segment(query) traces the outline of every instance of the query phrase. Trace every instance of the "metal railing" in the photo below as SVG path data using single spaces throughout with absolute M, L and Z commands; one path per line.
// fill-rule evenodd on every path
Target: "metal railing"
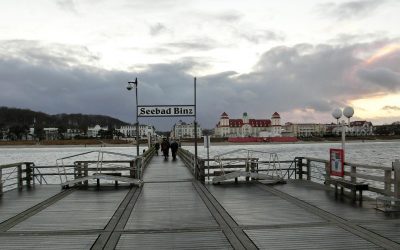
M 112 154 L 116 156 L 128 156 L 133 158 L 126 160 L 100 160 L 105 156 L 96 156 L 97 160 L 75 161 L 69 164 L 64 164 L 62 161 L 74 156 L 65 157 L 59 160 L 59 165 L 37 166 L 32 162 L 22 162 L 0 165 L 0 196 L 4 192 L 18 188 L 21 189 L 25 186 L 29 187 L 38 184 L 60 184 L 60 174 L 66 176 L 66 178 L 73 179 L 82 176 L 88 175 L 92 172 L 99 171 L 104 171 L 113 172 L 122 170 L 127 171 L 130 177 L 141 179 L 145 170 L 151 159 L 155 153 L 154 147 L 152 147 L 138 157 L 130 155 L 121 154 L 113 152 L 102 151 L 103 154 Z M 90 151 L 78 155 L 83 155 L 91 153 L 98 153 L 98 151 Z M 65 167 L 65 171 L 60 169 L 60 167 L 63 163 Z M 121 166 L 125 164 L 127 166 Z
M 248 167 L 250 162 L 252 164 L 251 171 L 258 172 L 282 171 L 284 179 L 299 179 L 306 180 L 326 185 L 329 185 L 330 173 L 328 160 L 308 157 L 296 157 L 292 160 L 276 160 L 275 168 L 262 168 L 263 164 L 271 165 L 272 160 L 262 160 L 255 153 L 250 157 L 234 157 L 226 158 L 220 157 L 217 159 L 203 159 L 199 157 L 195 161 L 194 156 L 190 151 L 180 148 L 178 153 L 187 167 L 189 167 L 194 176 L 203 183 L 211 178 L 222 174 L 220 164 L 224 162 L 223 171 L 227 173 Z M 400 161 L 396 160 L 391 167 L 345 162 L 344 165 L 345 169 L 343 179 L 353 183 L 362 182 L 369 185 L 369 190 L 374 196 L 381 195 L 392 197 L 400 199 Z
M 0 196 L 4 192 L 15 188 L 22 189 L 24 185 L 24 181 L 26 186 L 31 186 L 32 182 L 32 167 L 35 165 L 31 162 L 18 162 L 20 163 L 15 163 L 3 165 L 0 165 Z

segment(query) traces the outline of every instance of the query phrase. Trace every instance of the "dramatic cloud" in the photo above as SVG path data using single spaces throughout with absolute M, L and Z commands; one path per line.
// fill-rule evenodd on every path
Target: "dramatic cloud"
M 400 73 L 396 72 L 393 72 L 392 70 L 385 68 L 375 68 L 373 69 L 360 69 L 357 73 L 360 78 L 360 79 L 381 87 L 385 89 L 385 90 L 396 91 L 400 90 Z
M 382 106 L 382 110 L 389 111 L 400 111 L 400 107 L 398 106 L 384 106 L 383 108 Z
M 323 121 L 324 116 L 329 122 L 331 110 L 335 107 L 346 105 L 349 101 L 376 93 L 392 93 L 399 90 L 399 72 L 395 70 L 399 61 L 391 60 L 393 53 L 387 54 L 372 63 L 366 64 L 364 59 L 357 56 L 360 52 L 371 53 L 383 42 L 376 42 L 343 46 L 299 44 L 291 47 L 279 46 L 266 51 L 249 74 L 241 74 L 231 71 L 199 77 L 197 83 L 198 120 L 204 128 L 213 128 L 217 122 L 221 113 L 226 112 L 232 117 L 240 117 L 243 112 L 248 112 L 251 117 L 268 118 L 276 111 L 281 112 L 284 121 Z M 139 84 L 139 104 L 152 104 L 156 105 L 173 104 L 189 105 L 193 103 L 193 76 L 187 73 L 194 68 L 207 66 L 205 62 L 199 64 L 197 58 L 188 58 L 167 64 L 152 64 L 135 73 L 124 71 L 106 70 L 94 66 L 98 57 L 83 47 L 64 46 L 57 44 L 43 44 L 32 41 L 5 41 L 0 43 L 0 84 L 2 88 L 0 95 L 0 105 L 27 108 L 52 113 L 84 113 L 109 115 L 130 122 L 135 119 L 134 94 L 125 89 L 127 82 L 138 76 Z M 169 129 L 180 118 L 144 119 L 140 121 L 153 124 L 159 129 Z M 385 110 L 398 108 L 386 106 Z
M 332 3 L 328 3 L 319 5 L 319 9 L 320 13 L 329 15 L 341 20 L 346 19 L 359 18 L 363 18 L 372 13 L 379 7 L 384 4 L 388 2 L 387 0 L 375 1 L 377 0 L 359 0 L 355 1 L 345 2 L 340 4 Z

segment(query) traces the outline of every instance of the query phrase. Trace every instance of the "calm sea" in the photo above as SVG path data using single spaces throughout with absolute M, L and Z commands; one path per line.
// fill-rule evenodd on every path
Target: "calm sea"
M 40 148 L 36 147 L 0 148 L 0 165 L 5 164 L 19 162 L 33 162 L 37 165 L 55 165 L 58 158 L 66 157 L 72 155 L 78 154 L 93 150 L 100 150 L 126 154 L 134 156 L 137 148 L 133 147 L 52 147 Z M 245 149 L 254 150 L 277 153 L 280 160 L 291 160 L 297 156 L 311 157 L 325 159 L 330 158 L 328 153 L 330 148 L 341 148 L 341 143 L 297 143 L 295 144 L 269 144 L 247 145 L 211 145 L 209 150 L 210 158 L 212 158 L 216 155 L 230 151 L 240 149 Z M 386 141 L 382 142 L 354 142 L 346 143 L 346 161 L 356 163 L 374 165 L 390 166 L 395 159 L 400 159 L 400 141 Z M 93 160 L 97 159 L 97 153 L 93 153 L 68 160 L 64 164 L 78 160 Z M 199 157 L 207 158 L 207 152 L 203 145 L 199 143 L 198 150 Z M 106 159 L 118 159 L 120 156 L 106 155 Z M 194 146 L 182 146 L 184 148 L 194 152 Z M 140 153 L 144 149 L 148 147 L 140 147 Z

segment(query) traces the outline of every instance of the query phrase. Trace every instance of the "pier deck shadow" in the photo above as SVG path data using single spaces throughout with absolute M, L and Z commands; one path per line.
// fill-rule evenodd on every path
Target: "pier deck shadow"
M 72 189 L 62 194 L 60 186 L 37 186 L 29 191 L 9 191 L 0 197 L 0 249 L 89 249 L 234 249 L 368 249 L 373 248 L 400 249 L 400 220 L 395 217 L 389 217 L 378 211 L 367 201 L 360 205 L 334 198 L 334 192 L 321 185 L 305 181 L 291 181 L 284 185 L 266 186 L 256 182 L 240 183 L 230 183 L 218 185 L 204 185 L 193 179 L 191 173 L 179 159 L 166 161 L 160 156 L 154 156 L 144 173 L 144 183 L 142 187 L 118 186 L 107 186 Z

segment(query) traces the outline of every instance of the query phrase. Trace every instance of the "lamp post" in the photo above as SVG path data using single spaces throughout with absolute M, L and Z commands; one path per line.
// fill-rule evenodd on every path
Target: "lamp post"
M 348 106 L 343 109 L 343 111 L 339 108 L 334 109 L 332 113 L 332 116 L 337 120 L 337 124 L 339 124 L 339 120 L 342 116 L 342 114 L 346 117 L 348 118 L 348 125 L 350 128 L 350 119 L 354 114 L 354 110 L 353 108 Z M 345 150 L 345 137 L 346 123 L 343 119 L 340 124 L 341 124 L 342 145 L 343 153 Z
M 137 111 L 138 113 L 138 82 L 136 77 L 134 82 L 128 82 L 127 90 L 129 91 L 133 89 L 134 86 L 135 90 L 136 102 L 136 140 L 137 156 L 139 156 L 139 128 L 138 115 Z M 131 85 L 133 84 L 133 86 Z

